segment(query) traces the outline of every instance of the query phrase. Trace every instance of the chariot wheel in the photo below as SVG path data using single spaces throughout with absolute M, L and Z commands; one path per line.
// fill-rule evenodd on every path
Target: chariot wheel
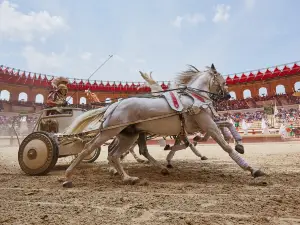
M 40 132 L 34 132 L 28 135 L 22 142 L 19 148 L 18 155 L 18 161 L 21 168 L 26 174 L 31 175 L 45 175 L 54 167 L 57 162 L 59 154 L 58 147 L 54 140 L 48 133 L 39 131 Z
M 91 163 L 95 161 L 96 161 L 99 156 L 101 152 L 101 147 L 99 147 L 86 157 L 83 159 L 83 162 L 87 163 Z

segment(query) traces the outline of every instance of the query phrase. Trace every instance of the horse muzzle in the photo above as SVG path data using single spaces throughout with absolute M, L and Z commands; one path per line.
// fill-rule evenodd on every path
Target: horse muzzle
M 227 100 L 231 99 L 231 95 L 228 93 L 224 95 L 224 100 Z

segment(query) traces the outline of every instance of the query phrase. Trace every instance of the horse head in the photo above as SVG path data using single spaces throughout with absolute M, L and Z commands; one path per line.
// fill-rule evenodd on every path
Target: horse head
M 203 71 L 198 70 L 195 66 L 189 65 L 187 66 L 189 66 L 188 70 L 182 72 L 178 75 L 177 80 L 178 84 L 181 85 L 185 85 L 195 90 L 196 91 L 203 92 L 200 94 L 215 100 L 218 99 L 228 99 L 230 98 L 230 94 L 229 94 L 225 79 L 224 78 L 216 69 L 213 63 L 211 67 L 207 67 L 207 70 Z
M 231 97 L 230 93 L 229 95 L 228 87 L 224 78 L 216 69 L 213 63 L 210 68 L 211 74 L 213 78 L 211 79 L 210 90 L 212 93 L 216 93 L 219 99 L 229 100 Z

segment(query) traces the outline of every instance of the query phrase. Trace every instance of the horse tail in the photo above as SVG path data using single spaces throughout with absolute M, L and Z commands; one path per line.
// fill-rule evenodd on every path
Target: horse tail
M 74 134 L 82 132 L 87 126 L 88 125 L 97 120 L 98 121 L 102 118 L 108 107 L 101 107 L 103 108 L 99 108 L 91 110 L 90 110 L 82 114 L 75 119 L 70 126 L 65 129 L 63 133 L 68 135 L 70 134 Z

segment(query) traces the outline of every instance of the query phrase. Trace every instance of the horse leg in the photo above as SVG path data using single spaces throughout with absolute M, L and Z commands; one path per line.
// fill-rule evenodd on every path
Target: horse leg
M 112 137 L 115 136 L 125 128 L 123 127 L 119 128 L 118 128 L 101 132 L 89 142 L 85 144 L 84 148 L 83 149 L 78 155 L 78 156 L 71 164 L 67 169 L 65 173 L 65 182 L 63 182 L 63 187 L 72 187 L 72 182 L 71 178 L 74 172 L 75 167 L 87 156 L 92 153 L 95 149 L 103 144 Z
M 185 138 L 184 137 L 186 144 L 187 142 L 189 146 L 193 153 L 200 158 L 202 159 L 200 160 L 206 160 L 209 159 L 205 156 L 202 156 L 201 154 L 194 145 L 194 144 L 191 143 L 187 137 L 186 135 Z
M 227 128 L 228 128 L 232 135 L 235 141 L 235 149 L 238 153 L 243 154 L 244 154 L 244 147 L 242 143 L 242 138 L 238 131 L 237 131 L 233 125 L 233 124 L 230 123 Z
M 238 155 L 236 151 L 234 151 L 228 143 L 223 138 L 220 130 L 216 124 L 212 119 L 211 117 L 207 116 L 206 117 L 202 117 L 201 120 L 196 120 L 200 127 L 201 127 L 201 125 L 200 121 L 206 121 L 205 125 L 207 130 L 212 138 L 222 147 L 224 151 L 226 151 L 233 160 L 243 169 L 251 172 L 251 175 L 254 177 L 264 176 L 266 174 L 265 173 L 258 169 L 256 169 L 251 166 L 242 158 Z
M 172 163 L 171 165 L 171 161 L 174 156 L 176 151 L 170 150 L 170 151 L 167 156 L 166 161 L 167 159 L 167 168 L 173 168 Z
M 122 166 L 120 162 L 120 156 L 126 151 L 134 144 L 138 137 L 138 134 L 131 134 L 121 133 L 116 137 L 118 141 L 116 145 L 109 151 L 108 159 L 118 172 L 121 177 L 123 182 L 126 184 L 135 184 L 140 179 L 137 177 L 132 177 L 127 174 Z
M 154 166 L 160 168 L 162 174 L 164 175 L 168 175 L 169 173 L 168 169 L 164 166 L 162 165 L 152 157 L 149 153 L 146 142 L 146 135 L 143 133 L 142 132 L 139 136 L 138 141 L 139 150 L 140 154 L 141 154 L 146 158 L 147 158 L 150 163 Z
M 171 165 L 171 161 L 174 156 L 176 151 L 172 150 L 171 149 L 167 156 L 166 161 L 167 159 L 167 168 L 173 168 L 172 163 Z M 181 141 L 180 137 L 178 135 L 175 139 L 175 141 L 174 145 L 179 145 Z
M 138 157 L 136 153 L 135 154 L 134 149 L 137 144 L 136 142 L 132 147 L 131 146 L 128 152 L 130 152 L 138 163 L 145 163 L 145 160 L 142 159 Z
M 112 163 L 108 160 L 109 169 L 109 173 L 113 176 L 118 175 L 118 171 L 117 171 Z M 117 138 L 115 137 L 113 141 L 108 147 L 108 155 L 111 150 L 112 152 L 112 148 L 113 150 L 114 148 L 119 142 Z M 126 156 L 129 152 L 128 151 L 126 152 L 125 153 L 121 155 L 120 160 L 122 161 Z

